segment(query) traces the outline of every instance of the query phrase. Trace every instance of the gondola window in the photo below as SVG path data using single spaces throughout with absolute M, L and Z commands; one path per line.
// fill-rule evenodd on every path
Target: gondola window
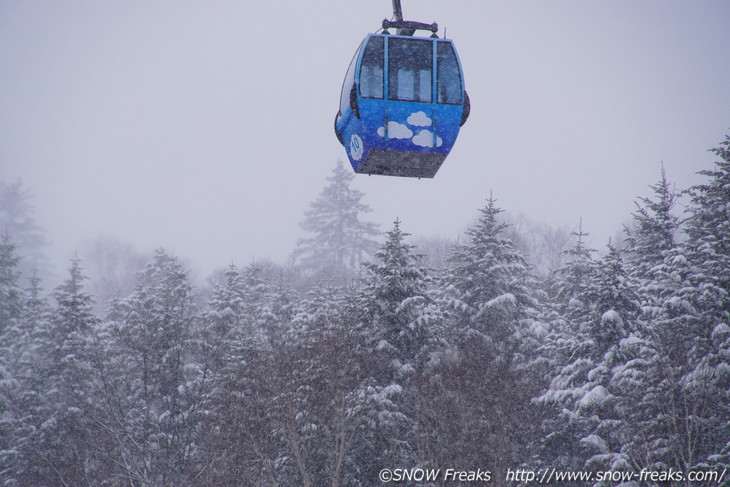
M 432 102 L 432 42 L 425 40 L 391 38 L 388 43 L 389 90 L 389 99 L 407 101 Z

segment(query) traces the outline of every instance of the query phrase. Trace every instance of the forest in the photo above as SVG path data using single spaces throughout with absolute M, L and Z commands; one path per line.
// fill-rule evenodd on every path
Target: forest
M 311 237 L 302 239 L 287 266 L 255 261 L 241 268 L 231 265 L 201 285 L 194 285 L 184 261 L 162 248 L 143 259 L 128 253 L 122 263 L 90 257 L 89 264 L 76 257 L 59 286 L 44 283 L 38 268 L 41 233 L 28 216 L 26 195 L 17 183 L 0 186 L 0 446 L 0 483 L 4 486 L 109 486 L 150 487 L 193 486 L 346 487 L 383 485 L 382 469 L 448 469 L 490 472 L 490 481 L 447 478 L 391 482 L 395 485 L 536 485 L 514 471 L 590 472 L 594 476 L 553 485 L 622 487 L 730 485 L 730 354 L 730 136 L 713 149 L 716 165 L 701 172 L 704 183 L 678 191 L 664 173 L 638 201 L 622 237 L 601 250 L 590 249 L 583 225 L 568 235 L 551 260 L 527 244 L 531 234 L 517 231 L 491 194 L 459 241 L 419 246 L 399 219 L 383 234 L 363 217 L 369 210 L 350 183 L 354 176 L 338 164 L 300 226 Z M 132 279 L 120 279 L 119 269 L 135 270 Z M 680 212 L 676 204 L 680 197 L 688 202 Z

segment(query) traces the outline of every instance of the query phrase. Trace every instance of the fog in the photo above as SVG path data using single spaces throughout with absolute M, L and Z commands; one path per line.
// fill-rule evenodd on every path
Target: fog
M 104 234 L 130 243 L 145 252 L 161 246 L 186 259 L 202 273 L 230 264 L 266 258 L 285 263 L 302 234 L 298 225 L 337 161 L 347 158 L 332 129 L 344 72 L 360 40 L 392 15 L 390 0 L 282 2 L 189 1 L 109 2 L 0 1 L 0 182 L 21 181 L 32 192 L 36 221 L 46 231 L 50 261 L 61 267 L 85 242 Z M 459 51 L 472 104 L 471 115 L 449 157 L 433 181 L 358 175 L 354 184 L 374 211 L 367 216 L 386 230 L 397 216 L 404 230 L 415 235 L 455 238 L 472 222 L 491 190 L 504 210 L 542 222 L 575 228 L 580 218 L 598 248 L 629 218 L 637 197 L 648 195 L 664 164 L 669 179 L 682 189 L 703 180 L 695 172 L 711 168 L 715 157 L 709 153 L 730 131 L 730 3 L 724 0 L 552 1 L 402 0 L 406 19 L 439 23 L 440 34 L 453 39 Z

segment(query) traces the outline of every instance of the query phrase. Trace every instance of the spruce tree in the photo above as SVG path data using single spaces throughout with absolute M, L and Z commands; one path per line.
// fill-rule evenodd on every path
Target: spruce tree
M 205 429 L 210 432 L 204 439 L 202 446 L 208 467 L 201 477 L 202 485 L 238 486 L 255 485 L 255 479 L 265 479 L 266 484 L 276 484 L 282 475 L 277 465 L 281 459 L 282 438 L 272 437 L 272 401 L 275 396 L 270 379 L 273 365 L 271 349 L 265 329 L 272 317 L 269 311 L 269 288 L 260 276 L 261 267 L 255 263 L 248 266 L 241 274 L 233 264 L 226 271 L 223 282 L 215 288 L 203 318 L 210 351 L 212 391 L 206 401 Z M 243 441 L 248 448 L 240 448 Z
M 378 348 L 391 370 L 390 380 L 403 380 L 413 373 L 416 360 L 427 353 L 427 346 L 432 337 L 438 317 L 433 300 L 429 293 L 430 279 L 425 269 L 418 265 L 419 256 L 413 252 L 415 247 L 406 243 L 405 239 L 409 235 L 400 229 L 400 222 L 396 219 L 392 230 L 386 233 L 386 241 L 376 254 L 374 262 L 365 265 L 368 273 L 363 291 L 363 308 L 366 312 L 366 320 L 376 330 L 380 340 Z
M 452 426 L 442 434 L 441 445 L 432 445 L 428 448 L 441 458 L 430 459 L 437 464 L 460 464 L 474 469 L 486 462 L 495 466 L 494 477 L 504 479 L 507 466 L 519 464 L 524 459 L 535 432 L 523 427 L 531 422 L 535 414 L 530 405 L 530 398 L 536 394 L 539 381 L 533 381 L 528 371 L 530 358 L 537 348 L 530 331 L 536 317 L 537 303 L 532 294 L 533 281 L 524 258 L 504 235 L 507 226 L 498 219 L 500 211 L 495 200 L 490 197 L 477 222 L 467 233 L 468 241 L 456 247 L 450 259 L 450 266 L 443 280 L 443 303 L 451 315 L 445 335 L 450 347 L 442 353 L 438 370 L 443 386 L 443 401 L 438 407 L 445 416 L 442 421 Z M 519 438 L 511 434 L 520 430 Z
M 6 239 L 0 247 L 0 287 L 2 294 L 0 301 L 3 312 L 4 327 L 0 343 L 0 482 L 4 485 L 15 485 L 19 482 L 28 484 L 39 481 L 40 477 L 34 476 L 29 472 L 38 470 L 38 460 L 42 458 L 34 453 L 41 443 L 38 425 L 42 425 L 51 414 L 49 399 L 46 395 L 49 382 L 46 373 L 48 369 L 45 359 L 46 344 L 45 321 L 50 314 L 46 301 L 40 294 L 40 279 L 36 276 L 31 277 L 30 288 L 26 290 L 19 289 L 18 282 L 21 276 L 17 270 L 18 258 L 14 256 L 13 245 Z
M 730 234 L 730 136 L 726 136 L 725 142 L 712 151 L 720 158 L 714 170 L 707 170 L 699 172 L 708 178 L 708 182 L 694 187 L 689 190 L 692 202 L 689 212 L 689 218 L 686 226 L 688 255 L 692 262 L 699 266 L 704 280 L 704 285 L 709 286 L 706 296 L 707 312 L 713 315 L 709 319 L 726 322 L 730 307 Z
M 24 294 L 19 282 L 21 275 L 18 267 L 21 259 L 17 254 L 15 245 L 13 244 L 9 235 L 5 233 L 0 244 L 0 343 L 5 342 L 4 336 L 10 332 L 11 328 L 17 326 L 22 313 Z
M 576 352 L 582 349 L 585 339 L 579 328 L 587 310 L 586 294 L 596 269 L 597 263 L 593 258 L 594 249 L 589 248 L 585 242 L 590 233 L 584 232 L 581 219 L 578 229 L 570 234 L 575 238 L 574 246 L 563 252 L 566 259 L 562 267 L 556 270 L 551 298 L 544 306 L 542 321 L 549 323 L 549 332 L 540 348 L 540 354 L 536 362 L 544 360 L 548 366 L 543 370 L 543 377 L 555 388 L 554 380 L 574 361 Z M 547 400 L 546 417 L 543 423 L 544 433 L 540 457 L 545 466 L 558 468 L 564 470 L 576 470 L 582 467 L 579 426 L 573 414 L 554 407 Z M 540 399 L 540 403 L 546 404 L 544 394 Z
M 176 258 L 158 249 L 152 261 L 140 275 L 135 292 L 127 299 L 117 302 L 106 327 L 107 345 L 104 361 L 99 361 L 97 372 L 104 387 L 99 393 L 106 406 L 105 426 L 117 440 L 120 474 L 138 484 L 159 486 L 183 483 L 192 478 L 203 468 L 198 461 L 196 444 L 202 427 L 201 418 L 204 412 L 205 370 L 201 363 L 195 328 L 196 308 L 187 273 Z
M 378 385 L 400 392 L 388 398 L 386 409 L 390 412 L 374 424 L 369 437 L 369 451 L 359 448 L 359 456 L 370 458 L 366 476 L 374 479 L 379 468 L 383 468 L 395 461 L 399 465 L 418 465 L 418 455 L 414 441 L 418 427 L 415 422 L 422 397 L 419 385 L 423 380 L 431 354 L 439 348 L 439 329 L 442 325 L 443 318 L 432 295 L 433 282 L 426 270 L 420 264 L 420 256 L 415 253 L 415 247 L 405 242 L 409 235 L 401 230 L 400 221 L 395 220 L 392 230 L 386 233 L 386 241 L 376 254 L 373 262 L 366 265 L 367 274 L 360 296 L 363 324 L 369 328 L 375 343 L 374 356 L 378 365 L 371 372 Z
M 654 266 L 662 263 L 666 253 L 675 248 L 675 238 L 679 225 L 679 220 L 672 212 L 678 196 L 673 187 L 667 179 L 663 166 L 660 180 L 654 185 L 650 186 L 654 194 L 654 199 L 648 198 L 640 198 L 640 202 L 635 202 L 637 209 L 633 214 L 634 228 L 626 228 L 626 243 L 628 262 L 635 279 L 644 280 L 649 278 L 649 272 Z
M 275 404 L 278 428 L 288 440 L 290 455 L 296 467 L 294 478 L 304 485 L 329 485 L 334 487 L 351 484 L 353 478 L 359 478 L 356 468 L 364 466 L 353 461 L 353 449 L 363 450 L 369 441 L 367 431 L 374 427 L 367 420 L 374 421 L 372 398 L 382 391 L 370 377 L 374 363 L 371 354 L 374 345 L 372 336 L 357 318 L 358 314 L 343 290 L 330 286 L 317 286 L 302 304 L 279 353 L 275 353 L 277 385 L 282 400 Z M 369 476 L 368 463 L 360 475 Z
M 37 347 L 31 376 L 26 384 L 29 389 L 22 399 L 26 407 L 26 420 L 32 422 L 33 434 L 25 441 L 21 484 L 81 485 L 104 476 L 101 466 L 107 463 L 99 443 L 103 437 L 93 419 L 97 406 L 92 396 L 94 351 L 93 338 L 98 321 L 93 311 L 93 298 L 83 290 L 84 277 L 79 260 L 73 260 L 69 272 L 69 278 L 52 292 L 55 304 L 37 332 Z M 91 465 L 98 466 L 99 470 L 91 469 Z
M 274 342 L 258 327 L 250 328 L 246 323 L 232 335 L 224 366 L 217 378 L 210 424 L 218 439 L 219 452 L 215 457 L 208 481 L 220 485 L 258 485 L 263 477 L 269 485 L 351 485 L 360 472 L 354 449 L 362 450 L 367 442 L 366 424 L 376 420 L 375 398 L 385 395 L 385 390 L 376 386 L 370 377 L 374 339 L 369 337 L 367 330 L 355 317 L 357 308 L 349 304 L 340 288 L 318 284 L 299 304 L 291 305 L 287 293 L 268 291 L 259 295 L 264 299 L 249 301 L 248 310 L 264 320 L 254 319 L 255 323 L 277 323 Z M 256 279 L 249 279 L 252 289 L 256 289 Z M 281 321 L 292 315 L 291 321 L 285 325 Z M 249 448 L 239 448 L 242 440 Z
M 543 404 L 554 406 L 555 414 L 547 424 L 551 428 L 546 437 L 546 452 L 553 457 L 546 460 L 555 467 L 570 469 L 587 468 L 606 471 L 633 471 L 638 468 L 626 447 L 626 424 L 627 414 L 621 407 L 621 400 L 625 393 L 621 375 L 625 369 L 638 355 L 637 323 L 641 309 L 635 286 L 626 269 L 619 251 L 609 244 L 608 254 L 591 268 L 580 291 L 569 308 L 559 360 L 562 365 L 547 390 L 538 400 Z
M 591 234 L 583 231 L 582 219 L 578 230 L 570 233 L 575 237 L 575 245 L 564 252 L 566 261 L 562 267 L 556 271 L 558 276 L 555 286 L 555 301 L 561 314 L 567 317 L 584 307 L 586 303 L 581 302 L 594 269 L 595 263 L 592 256 L 595 250 L 587 247 L 585 239 Z
M 650 328 L 659 354 L 651 374 L 664 384 L 664 393 L 657 396 L 655 403 L 674 406 L 665 416 L 667 454 L 672 461 L 687 469 L 730 465 L 728 454 L 730 442 L 730 331 L 730 216 L 730 136 L 713 151 L 720 159 L 713 170 L 700 171 L 708 181 L 690 188 L 691 204 L 685 225 L 687 238 L 680 249 L 667 257 L 656 278 L 661 299 Z
M 219 369 L 227 352 L 231 337 L 240 331 L 244 317 L 245 296 L 246 292 L 242 277 L 235 265 L 230 265 L 225 272 L 223 282 L 215 286 L 213 293 L 203 317 L 203 324 L 207 341 L 210 347 L 206 354 L 210 363 L 214 370 Z
M 14 480 L 17 473 L 18 447 L 19 439 L 16 435 L 17 426 L 16 421 L 18 388 L 17 383 L 18 374 L 22 372 L 18 369 L 16 362 L 19 358 L 17 353 L 18 341 L 22 336 L 22 321 L 24 294 L 19 285 L 20 274 L 17 267 L 21 259 L 15 255 L 15 247 L 11 242 L 9 236 L 5 235 L 0 243 L 0 482 L 4 484 L 11 484 Z

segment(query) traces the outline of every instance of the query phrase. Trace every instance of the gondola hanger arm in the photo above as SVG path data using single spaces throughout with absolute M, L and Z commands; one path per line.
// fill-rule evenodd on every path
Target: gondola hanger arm
M 432 32 L 432 37 L 437 37 L 438 25 L 436 22 L 429 24 L 419 22 L 407 21 L 403 19 L 402 9 L 400 0 L 393 0 L 393 20 L 384 19 L 382 26 L 384 33 L 388 33 L 387 29 L 392 28 L 396 29 L 396 35 L 408 36 L 412 36 L 416 30 L 424 30 Z
M 404 21 L 403 17 L 401 4 L 400 0 L 393 0 L 393 4 L 394 20 L 397 21 Z

